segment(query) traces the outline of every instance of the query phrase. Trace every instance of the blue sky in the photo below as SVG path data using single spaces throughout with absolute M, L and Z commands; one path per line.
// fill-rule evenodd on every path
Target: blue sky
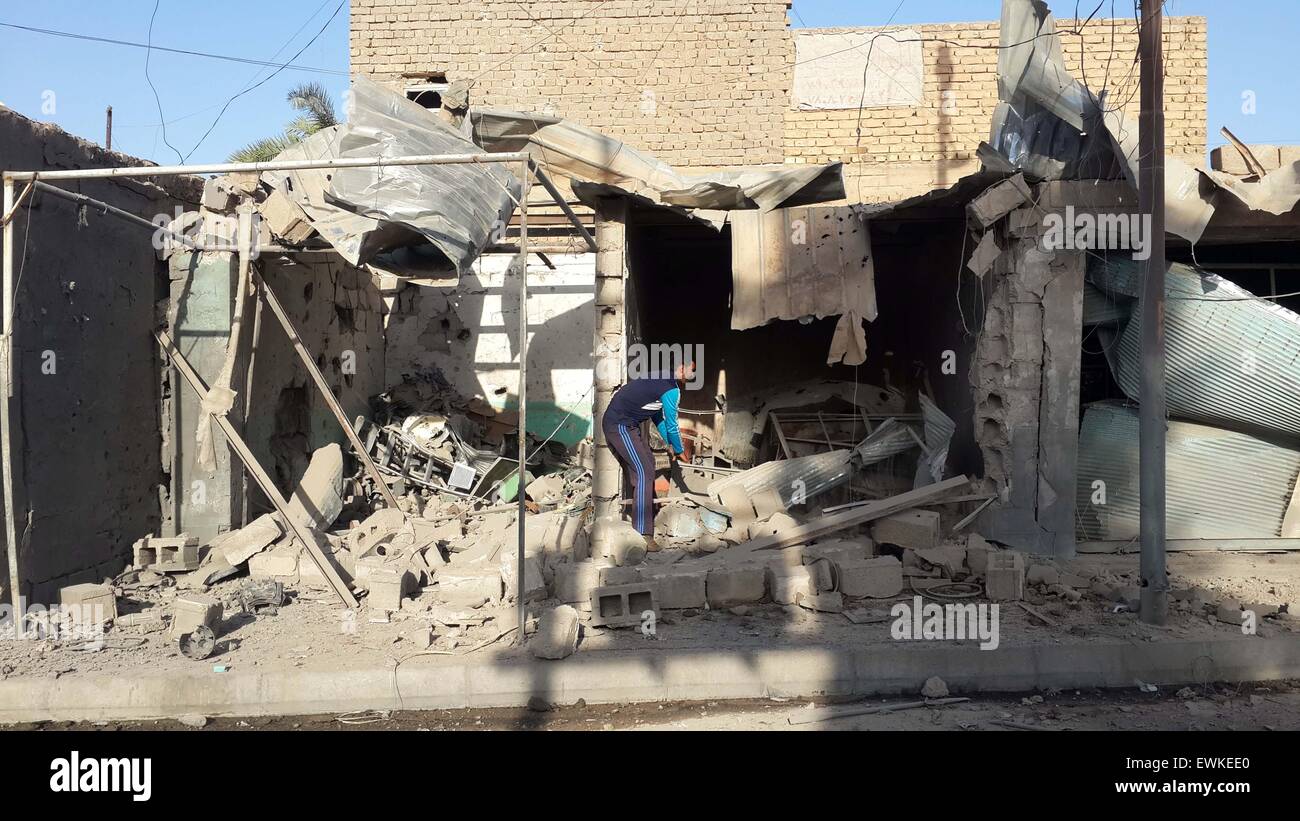
M 271 74 L 272 68 L 155 51 L 149 57 L 149 72 L 158 95 L 157 104 L 145 74 L 146 49 L 68 39 L 0 26 L 0 101 L 28 116 L 53 122 L 73 133 L 103 143 L 105 106 L 114 108 L 114 148 L 168 165 L 185 156 L 190 163 L 222 161 L 232 151 L 251 140 L 280 131 L 291 116 L 284 95 L 296 83 L 318 79 L 341 100 L 348 66 L 347 2 L 294 64 L 336 73 L 287 69 L 235 100 L 218 119 L 221 108 L 232 96 Z M 1291 79 L 1295 32 L 1300 28 L 1300 4 L 1292 0 L 1252 0 L 1248 3 L 1219 0 L 1169 0 L 1168 14 L 1206 16 L 1209 30 L 1208 139 L 1211 147 L 1222 142 L 1217 129 L 1225 124 L 1247 143 L 1300 143 L 1300 120 Z M 319 33 L 340 0 L 226 0 L 220 4 L 160 0 L 151 38 L 156 45 L 278 63 L 289 59 Z M 902 0 L 795 0 L 791 19 L 796 27 L 863 25 L 906 24 L 997 19 L 1000 0 Z M 0 22 L 72 32 L 139 43 L 147 41 L 155 0 L 45 0 L 39 3 L 7 3 L 0 7 Z M 1075 5 L 1058 1 L 1050 4 L 1058 17 L 1073 17 Z M 1254 93 L 1255 113 L 1242 112 L 1242 92 Z M 1115 16 L 1132 14 L 1132 0 L 1114 2 Z M 1083 0 L 1079 14 L 1086 18 L 1098 0 Z M 1107 0 L 1099 16 L 1110 16 L 1111 0 Z M 158 103 L 168 127 L 159 129 Z

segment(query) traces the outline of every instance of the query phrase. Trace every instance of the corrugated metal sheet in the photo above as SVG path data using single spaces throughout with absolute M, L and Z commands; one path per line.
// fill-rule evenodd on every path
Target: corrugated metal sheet
M 1090 283 L 1085 281 L 1083 291 L 1083 316 L 1082 325 L 1087 326 L 1116 323 L 1127 319 L 1131 312 L 1131 299 L 1109 295 Z
M 708 487 L 709 495 L 720 502 L 720 493 L 728 487 L 740 485 L 751 498 L 764 490 L 776 490 L 787 507 L 797 503 L 794 498 L 798 492 L 806 500 L 848 481 L 851 471 L 849 460 L 852 450 L 835 450 L 792 459 L 772 461 L 713 482 Z
M 808 316 L 820 318 L 837 315 L 857 317 L 857 335 L 861 335 L 861 320 L 873 321 L 877 315 L 873 260 L 868 224 L 850 207 L 781 208 L 769 212 L 737 211 L 731 214 L 733 298 L 731 328 L 737 331 L 759 326 L 776 319 L 793 320 Z
M 1167 439 L 1167 539 L 1262 538 L 1278 536 L 1300 472 L 1300 449 L 1240 432 L 1189 422 L 1169 421 Z M 1085 410 L 1080 439 L 1076 508 L 1077 533 L 1081 540 L 1125 540 L 1139 537 L 1139 419 L 1136 409 L 1108 403 L 1089 405 Z M 1094 504 L 1094 495 L 1104 490 L 1104 504 Z
M 919 446 L 917 437 L 905 424 L 894 418 L 890 418 L 881 423 L 875 430 L 853 449 L 863 466 L 871 465 Z
M 1167 277 L 1166 327 L 1167 395 L 1170 414 L 1235 427 L 1249 427 L 1300 438 L 1300 315 L 1253 295 L 1223 278 L 1178 264 L 1170 266 Z M 1139 400 L 1141 365 L 1141 310 L 1135 309 L 1118 342 L 1115 379 L 1128 397 Z M 1093 258 L 1088 277 L 1104 292 L 1138 296 L 1142 281 L 1137 263 L 1114 255 L 1104 262 Z
M 589 199 L 591 195 L 621 192 L 640 196 L 659 204 L 689 208 L 724 210 L 758 208 L 762 210 L 843 199 L 842 162 L 822 165 L 764 165 L 687 174 L 611 136 L 561 118 L 501 109 L 473 108 L 468 117 L 474 141 L 489 151 L 526 151 L 545 169 L 597 187 L 575 183 L 572 190 L 581 199 Z
M 920 394 L 919 399 L 924 425 L 924 439 L 928 453 L 926 457 L 918 461 L 914 487 L 922 487 L 942 480 L 950 442 L 956 430 L 956 423 L 949 417 L 925 394 Z
M 494 224 L 507 222 L 523 187 L 515 176 L 499 164 L 443 164 L 422 166 L 396 166 L 265 172 L 261 179 L 284 192 L 305 211 L 313 226 L 351 265 L 366 262 L 385 250 L 426 243 L 441 251 L 453 267 L 461 269 L 475 259 L 491 238 Z M 479 149 L 427 109 L 361 76 L 353 77 L 347 123 L 319 133 L 279 154 L 277 160 L 391 157 L 421 155 L 478 153 Z

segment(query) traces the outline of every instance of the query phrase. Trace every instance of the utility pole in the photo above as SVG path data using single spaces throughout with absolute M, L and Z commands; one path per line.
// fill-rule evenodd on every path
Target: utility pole
M 106 132 L 105 149 L 111 151 L 112 147 L 112 108 L 111 105 L 106 108 Z
M 1164 624 L 1167 618 L 1166 531 L 1166 428 L 1167 406 L 1165 384 L 1165 252 L 1164 163 L 1165 147 L 1163 103 L 1162 0 L 1141 0 L 1139 43 L 1140 73 L 1139 166 L 1138 176 L 1139 210 L 1149 221 L 1147 228 L 1151 252 L 1144 265 L 1143 296 L 1141 303 L 1142 358 L 1140 404 L 1140 518 L 1141 560 L 1140 619 L 1147 624 Z

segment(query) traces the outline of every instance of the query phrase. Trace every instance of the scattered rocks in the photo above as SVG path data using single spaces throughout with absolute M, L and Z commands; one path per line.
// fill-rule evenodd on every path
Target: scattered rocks
M 556 660 L 565 658 L 576 651 L 579 635 L 579 618 L 578 611 L 570 605 L 561 605 L 543 613 L 539 621 L 537 632 L 529 644 L 536 658 Z
M 949 689 L 945 681 L 941 678 L 937 676 L 932 676 L 925 681 L 921 690 L 921 695 L 926 698 L 943 698 L 949 696 Z

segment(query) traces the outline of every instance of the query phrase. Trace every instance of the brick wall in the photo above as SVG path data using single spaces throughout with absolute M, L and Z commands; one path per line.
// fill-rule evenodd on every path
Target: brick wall
M 792 44 L 786 25 L 787 0 L 559 0 L 521 4 L 464 0 L 352 0 L 351 56 L 353 70 L 385 81 L 428 72 L 445 72 L 448 79 L 474 79 L 470 103 L 555 113 L 616 136 L 673 164 L 710 166 L 782 161 L 782 118 L 787 99 Z
M 784 0 L 607 0 L 559 0 L 521 4 L 457 0 L 352 0 L 352 70 L 392 82 L 442 71 L 448 79 L 473 79 L 472 104 L 553 112 L 619 137 L 673 164 L 695 168 L 748 163 L 845 161 L 850 200 L 890 200 L 949 184 L 975 168 L 974 149 L 987 137 L 996 99 L 997 22 L 910 26 L 922 36 L 923 91 L 919 102 L 904 106 L 864 108 L 859 139 L 857 108 L 805 111 L 794 107 L 795 45 Z M 1206 138 L 1206 22 L 1200 17 L 1173 17 L 1165 20 L 1167 138 L 1172 152 L 1203 163 Z M 1074 22 L 1058 20 L 1067 64 L 1074 75 L 1096 89 L 1107 83 L 1113 100 L 1137 117 L 1137 37 L 1132 20 L 1091 20 L 1080 37 L 1066 32 Z M 880 31 L 862 28 L 799 30 L 833 34 Z

